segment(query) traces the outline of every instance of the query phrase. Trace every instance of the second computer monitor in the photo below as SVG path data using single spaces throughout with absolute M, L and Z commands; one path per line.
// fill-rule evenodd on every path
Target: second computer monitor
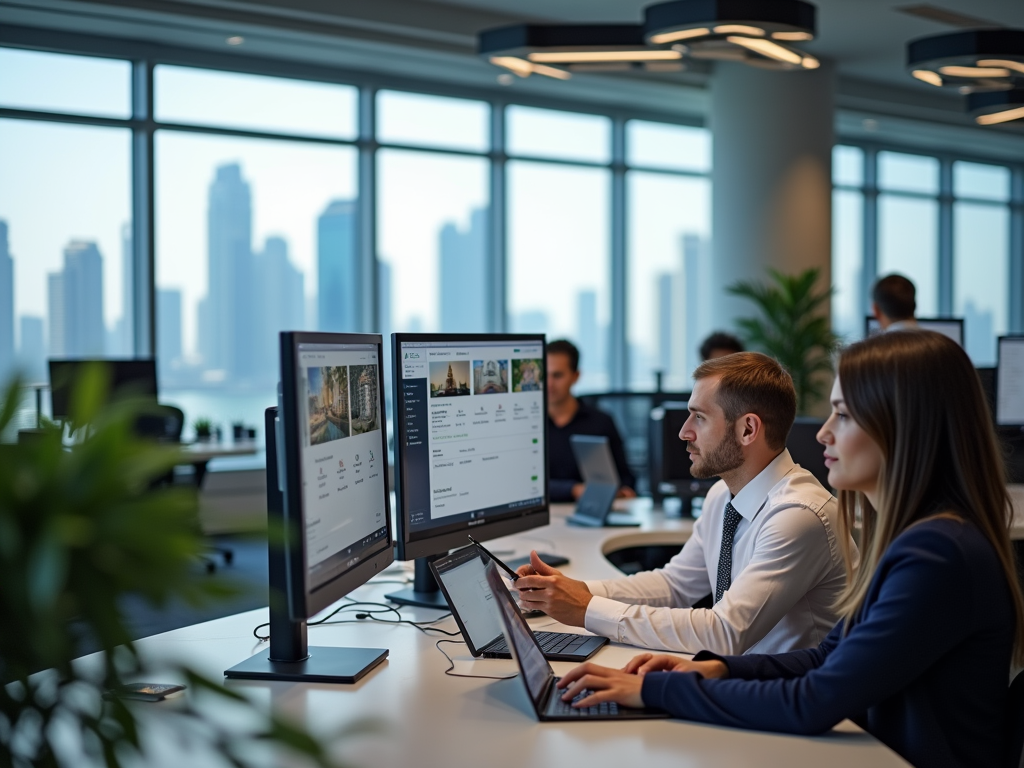
M 916 318 L 916 327 L 925 330 L 930 330 L 946 336 L 962 346 L 964 342 L 964 318 Z M 865 316 L 865 338 L 876 335 L 882 331 L 880 323 L 874 316 Z
M 547 410 L 545 340 L 542 334 L 506 335 L 394 334 L 391 341 L 394 360 L 395 467 L 397 550 L 398 559 L 417 559 L 415 593 L 388 595 L 398 603 L 446 605 L 425 560 L 466 544 L 468 533 L 483 541 L 548 524 L 549 520 L 546 443 Z

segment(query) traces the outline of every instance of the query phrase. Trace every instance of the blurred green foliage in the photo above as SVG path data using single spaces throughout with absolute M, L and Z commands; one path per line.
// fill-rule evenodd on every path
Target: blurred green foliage
M 199 605 L 237 593 L 227 581 L 206 574 L 196 563 L 206 547 L 199 527 L 197 491 L 161 482 L 182 459 L 178 448 L 138 439 L 132 430 L 143 404 L 127 402 L 104 406 L 108 384 L 104 369 L 98 366 L 86 371 L 72 395 L 71 420 L 77 429 L 69 447 L 56 424 L 35 432 L 21 444 L 0 444 L 0 704 L 0 767 L 79 765 L 83 754 L 98 763 L 117 767 L 126 756 L 145 754 L 134 707 L 102 695 L 105 690 L 144 678 L 148 665 L 136 650 L 119 605 L 131 594 L 159 607 L 176 600 Z M 262 713 L 262 727 L 242 734 L 216 725 L 196 703 L 204 697 L 241 707 L 253 707 L 243 696 L 186 668 L 176 668 L 174 678 L 189 680 L 190 691 L 185 703 L 166 712 L 193 740 L 197 734 L 230 765 L 246 766 L 246 746 L 256 739 L 277 744 L 322 766 L 332 765 L 323 743 L 273 714 Z M 16 380 L 2 394 L 0 433 L 10 426 L 18 406 L 20 385 Z M 102 664 L 73 663 L 83 641 L 102 650 Z M 65 753 L 70 722 L 79 754 L 69 758 Z M 161 678 L 167 679 L 167 666 L 161 665 Z

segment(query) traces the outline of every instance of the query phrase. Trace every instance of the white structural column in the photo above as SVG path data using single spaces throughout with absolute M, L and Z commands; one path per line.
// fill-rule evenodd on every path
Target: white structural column
M 823 287 L 831 284 L 831 160 L 834 137 L 834 69 L 824 61 L 818 70 L 787 72 L 765 70 L 737 63 L 717 63 L 711 86 L 711 128 L 713 132 L 713 189 L 711 278 L 707 309 L 715 328 L 734 330 L 734 319 L 754 313 L 750 303 L 726 294 L 725 288 L 740 279 L 766 279 L 768 266 L 792 275 L 813 266 L 821 269 Z

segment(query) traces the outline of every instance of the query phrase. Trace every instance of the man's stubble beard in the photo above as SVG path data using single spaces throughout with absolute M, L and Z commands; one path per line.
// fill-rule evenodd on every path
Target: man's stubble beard
M 728 472 L 742 466 L 744 459 L 741 445 L 735 436 L 734 423 L 730 425 L 723 439 L 708 452 L 702 452 L 700 456 L 703 460 L 699 468 L 696 463 L 691 463 L 690 473 L 694 478 L 705 479 L 720 476 L 723 472 Z

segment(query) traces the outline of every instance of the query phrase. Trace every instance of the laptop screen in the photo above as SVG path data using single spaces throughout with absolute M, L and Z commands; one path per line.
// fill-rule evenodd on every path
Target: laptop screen
M 554 673 L 525 620 L 517 608 L 511 594 L 505 585 L 502 577 L 496 565 L 489 561 L 486 566 L 486 579 L 492 595 L 497 597 L 491 601 L 498 606 L 510 650 L 519 667 L 529 694 L 537 706 L 540 704 L 548 682 Z
M 442 582 L 448 600 L 463 630 L 464 636 L 473 654 L 477 655 L 487 646 L 502 635 L 502 627 L 500 617 L 492 606 L 493 596 L 486 577 L 485 565 L 476 546 L 469 546 L 453 553 L 442 560 L 435 561 L 435 569 L 438 577 Z

